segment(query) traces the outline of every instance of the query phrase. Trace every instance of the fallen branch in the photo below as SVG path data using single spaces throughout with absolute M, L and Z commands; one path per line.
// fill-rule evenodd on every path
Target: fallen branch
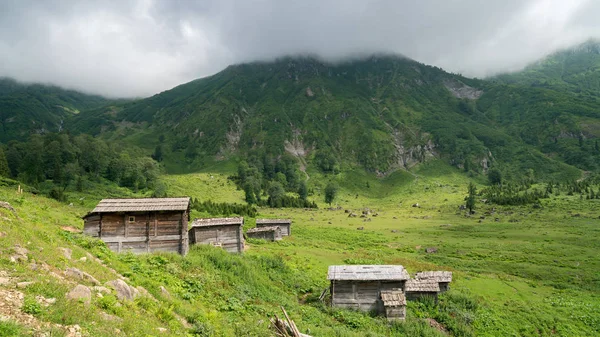
M 275 331 L 277 336 L 282 337 L 312 337 L 305 334 L 300 333 L 297 327 L 293 321 L 289 317 L 285 309 L 281 307 L 285 317 L 285 320 L 281 319 L 276 315 L 272 318 L 270 320 Z

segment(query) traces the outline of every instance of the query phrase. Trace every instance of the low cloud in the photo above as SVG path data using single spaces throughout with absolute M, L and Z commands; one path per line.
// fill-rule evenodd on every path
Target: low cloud
M 315 54 L 332 61 L 356 55 L 383 52 L 399 53 L 419 61 L 471 76 L 483 77 L 500 72 L 514 71 L 558 49 L 568 47 L 600 36 L 600 3 L 592 0 L 515 0 L 493 1 L 465 0 L 448 1 L 426 0 L 417 1 L 381 0 L 348 1 L 336 0 L 291 2 L 274 0 L 238 1 L 230 0 L 182 1 L 53 1 L 0 1 L 0 76 L 12 77 L 22 81 L 51 83 L 66 87 L 113 97 L 148 96 L 191 80 L 218 72 L 229 64 L 258 60 L 267 60 L 290 54 Z

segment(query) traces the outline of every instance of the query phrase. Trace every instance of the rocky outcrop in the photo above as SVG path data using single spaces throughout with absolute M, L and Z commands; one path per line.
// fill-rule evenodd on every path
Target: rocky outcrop
M 456 80 L 445 80 L 443 83 L 446 88 L 450 91 L 452 95 L 458 98 L 463 99 L 469 99 L 474 100 L 479 98 L 483 93 L 483 91 L 469 86 L 460 81 Z

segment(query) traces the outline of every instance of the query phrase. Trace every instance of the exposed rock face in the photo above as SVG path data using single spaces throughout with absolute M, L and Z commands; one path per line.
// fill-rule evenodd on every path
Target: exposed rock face
M 307 87 L 306 90 L 306 96 L 309 97 L 313 97 L 314 95 L 314 94 L 310 87 Z
M 82 301 L 86 304 L 90 304 L 91 302 L 91 289 L 86 286 L 82 285 L 78 285 L 70 291 L 66 296 L 67 299 L 72 300 L 78 301 Z
M 396 162 L 394 166 L 409 169 L 418 164 L 426 161 L 436 156 L 435 145 L 431 139 L 429 134 L 425 133 L 414 133 L 409 130 L 400 130 L 396 129 L 392 132 L 393 144 L 396 149 L 395 162 Z
M 457 80 L 445 80 L 444 85 L 452 94 L 454 96 L 461 99 L 469 99 L 474 100 L 479 98 L 483 93 L 483 91 L 476 88 L 471 87 Z

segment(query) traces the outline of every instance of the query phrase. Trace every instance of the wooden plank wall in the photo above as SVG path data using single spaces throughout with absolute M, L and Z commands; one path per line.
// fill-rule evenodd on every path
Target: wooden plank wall
M 192 233 L 194 244 L 209 244 L 219 246 L 229 252 L 241 252 L 243 248 L 243 238 L 241 234 L 241 226 L 237 225 L 221 225 L 217 226 L 193 227 Z
M 383 312 L 383 307 L 380 298 L 380 291 L 386 289 L 403 289 L 404 281 L 392 282 L 368 281 L 332 281 L 331 289 L 332 295 L 332 305 L 337 307 L 350 308 L 365 311 L 369 311 L 374 310 L 378 312 Z
M 110 249 L 117 252 L 130 251 L 134 253 L 148 253 L 156 251 L 176 252 L 185 255 L 188 251 L 189 247 L 187 227 L 187 212 L 140 212 L 136 213 L 106 213 L 99 216 L 90 216 L 85 220 L 84 231 L 91 236 L 97 230 L 96 236 L 105 241 Z M 129 222 L 129 216 L 135 216 L 135 221 Z
M 281 235 L 283 236 L 287 236 L 291 235 L 291 232 L 290 225 L 286 224 L 279 224 L 281 225 L 276 225 L 280 227 L 281 231 Z
M 279 234 L 275 231 L 266 231 L 262 232 L 254 232 L 246 233 L 249 238 L 262 239 L 270 241 L 273 241 L 281 239 L 281 235 L 276 235 Z
M 290 224 L 285 224 L 258 224 L 257 227 L 268 227 L 275 226 L 280 227 L 282 236 L 287 236 L 291 235 L 291 228 Z
M 100 226 L 101 216 L 99 215 L 90 215 L 84 219 L 84 226 L 83 233 L 90 236 L 95 237 L 99 237 L 100 233 Z

